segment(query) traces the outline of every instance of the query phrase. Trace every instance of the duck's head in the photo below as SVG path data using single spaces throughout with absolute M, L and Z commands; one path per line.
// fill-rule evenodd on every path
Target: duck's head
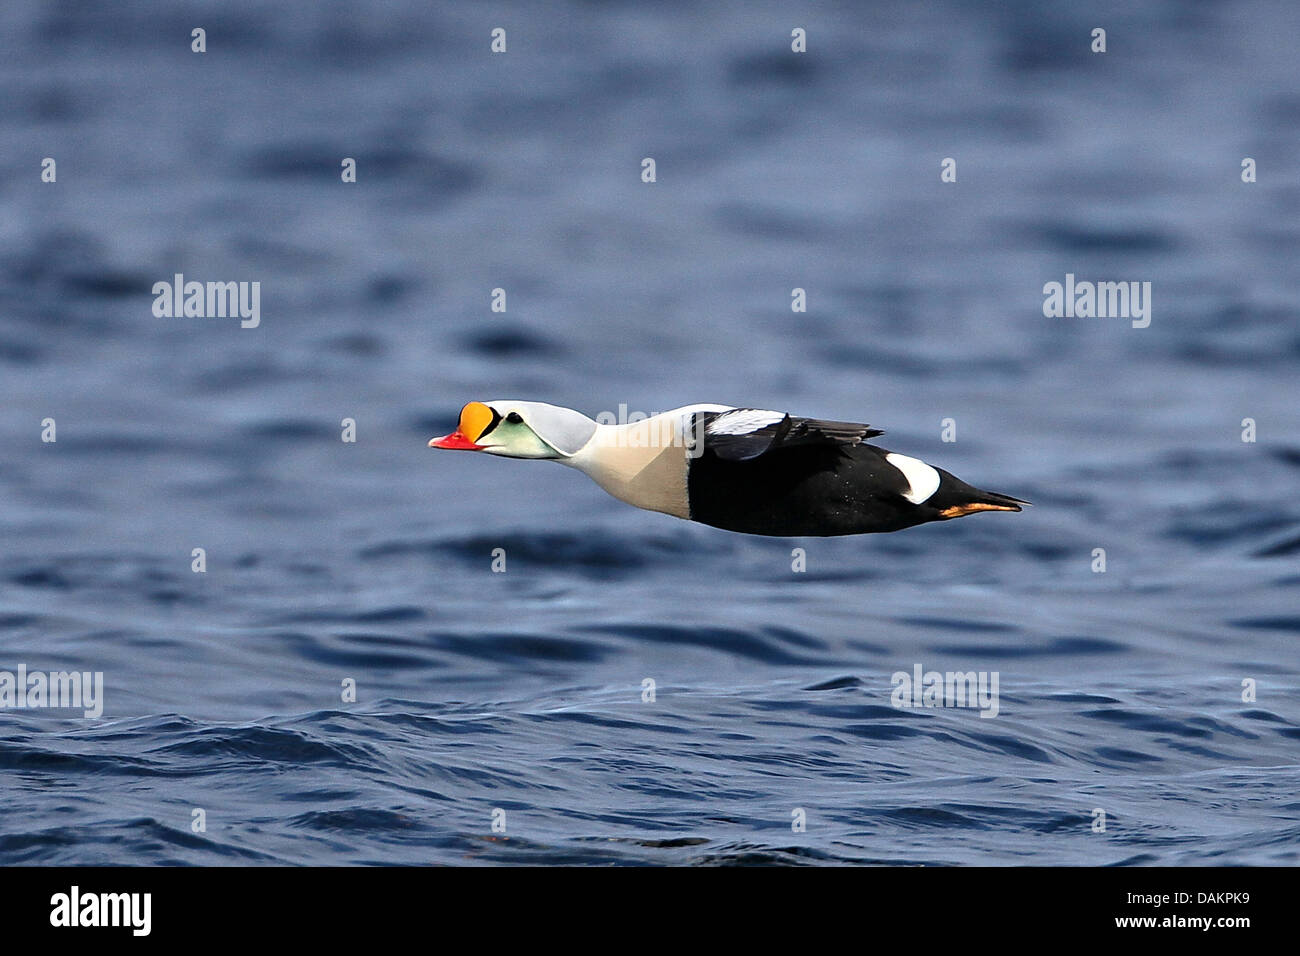
M 469 402 L 461 411 L 457 428 L 451 434 L 430 440 L 429 447 L 446 449 L 480 451 L 507 457 L 529 459 L 564 459 L 573 455 L 589 441 L 597 428 L 596 422 L 575 410 L 543 403 L 500 400 L 488 402 Z

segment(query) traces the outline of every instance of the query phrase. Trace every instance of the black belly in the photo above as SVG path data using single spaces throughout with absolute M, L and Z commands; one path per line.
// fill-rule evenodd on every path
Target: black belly
M 746 461 L 722 460 L 710 451 L 690 461 L 688 476 L 690 519 L 726 530 L 770 536 L 825 536 L 896 531 L 936 518 L 934 509 L 916 506 L 902 496 L 911 489 L 901 472 L 885 460 L 885 450 L 864 443 L 855 446 L 805 447 L 773 451 Z

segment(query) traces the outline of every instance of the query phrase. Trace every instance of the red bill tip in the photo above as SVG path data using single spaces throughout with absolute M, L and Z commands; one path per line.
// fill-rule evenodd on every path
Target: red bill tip
M 462 450 L 481 450 L 485 447 L 470 441 L 459 429 L 448 435 L 432 439 L 429 443 L 429 447 Z

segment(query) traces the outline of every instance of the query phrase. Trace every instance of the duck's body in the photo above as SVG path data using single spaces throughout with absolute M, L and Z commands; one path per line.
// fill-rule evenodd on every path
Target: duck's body
M 429 446 L 483 451 L 504 456 L 555 460 L 583 471 L 613 496 L 635 506 L 737 532 L 779 536 L 828 536 L 892 531 L 985 510 L 1020 511 L 1021 500 L 978 490 L 943 470 L 864 442 L 882 432 L 862 424 L 795 418 L 783 412 L 696 404 L 626 424 L 600 424 L 573 410 L 539 403 L 500 401 L 465 405 L 456 433 L 431 441 Z

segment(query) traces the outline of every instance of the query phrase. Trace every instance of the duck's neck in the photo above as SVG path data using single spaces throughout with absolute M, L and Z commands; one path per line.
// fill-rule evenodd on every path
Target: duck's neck
M 640 508 L 688 518 L 687 479 L 688 460 L 685 429 L 690 417 L 669 411 L 640 421 L 613 425 L 598 424 L 592 438 L 575 454 L 561 461 L 584 472 L 612 496 Z

